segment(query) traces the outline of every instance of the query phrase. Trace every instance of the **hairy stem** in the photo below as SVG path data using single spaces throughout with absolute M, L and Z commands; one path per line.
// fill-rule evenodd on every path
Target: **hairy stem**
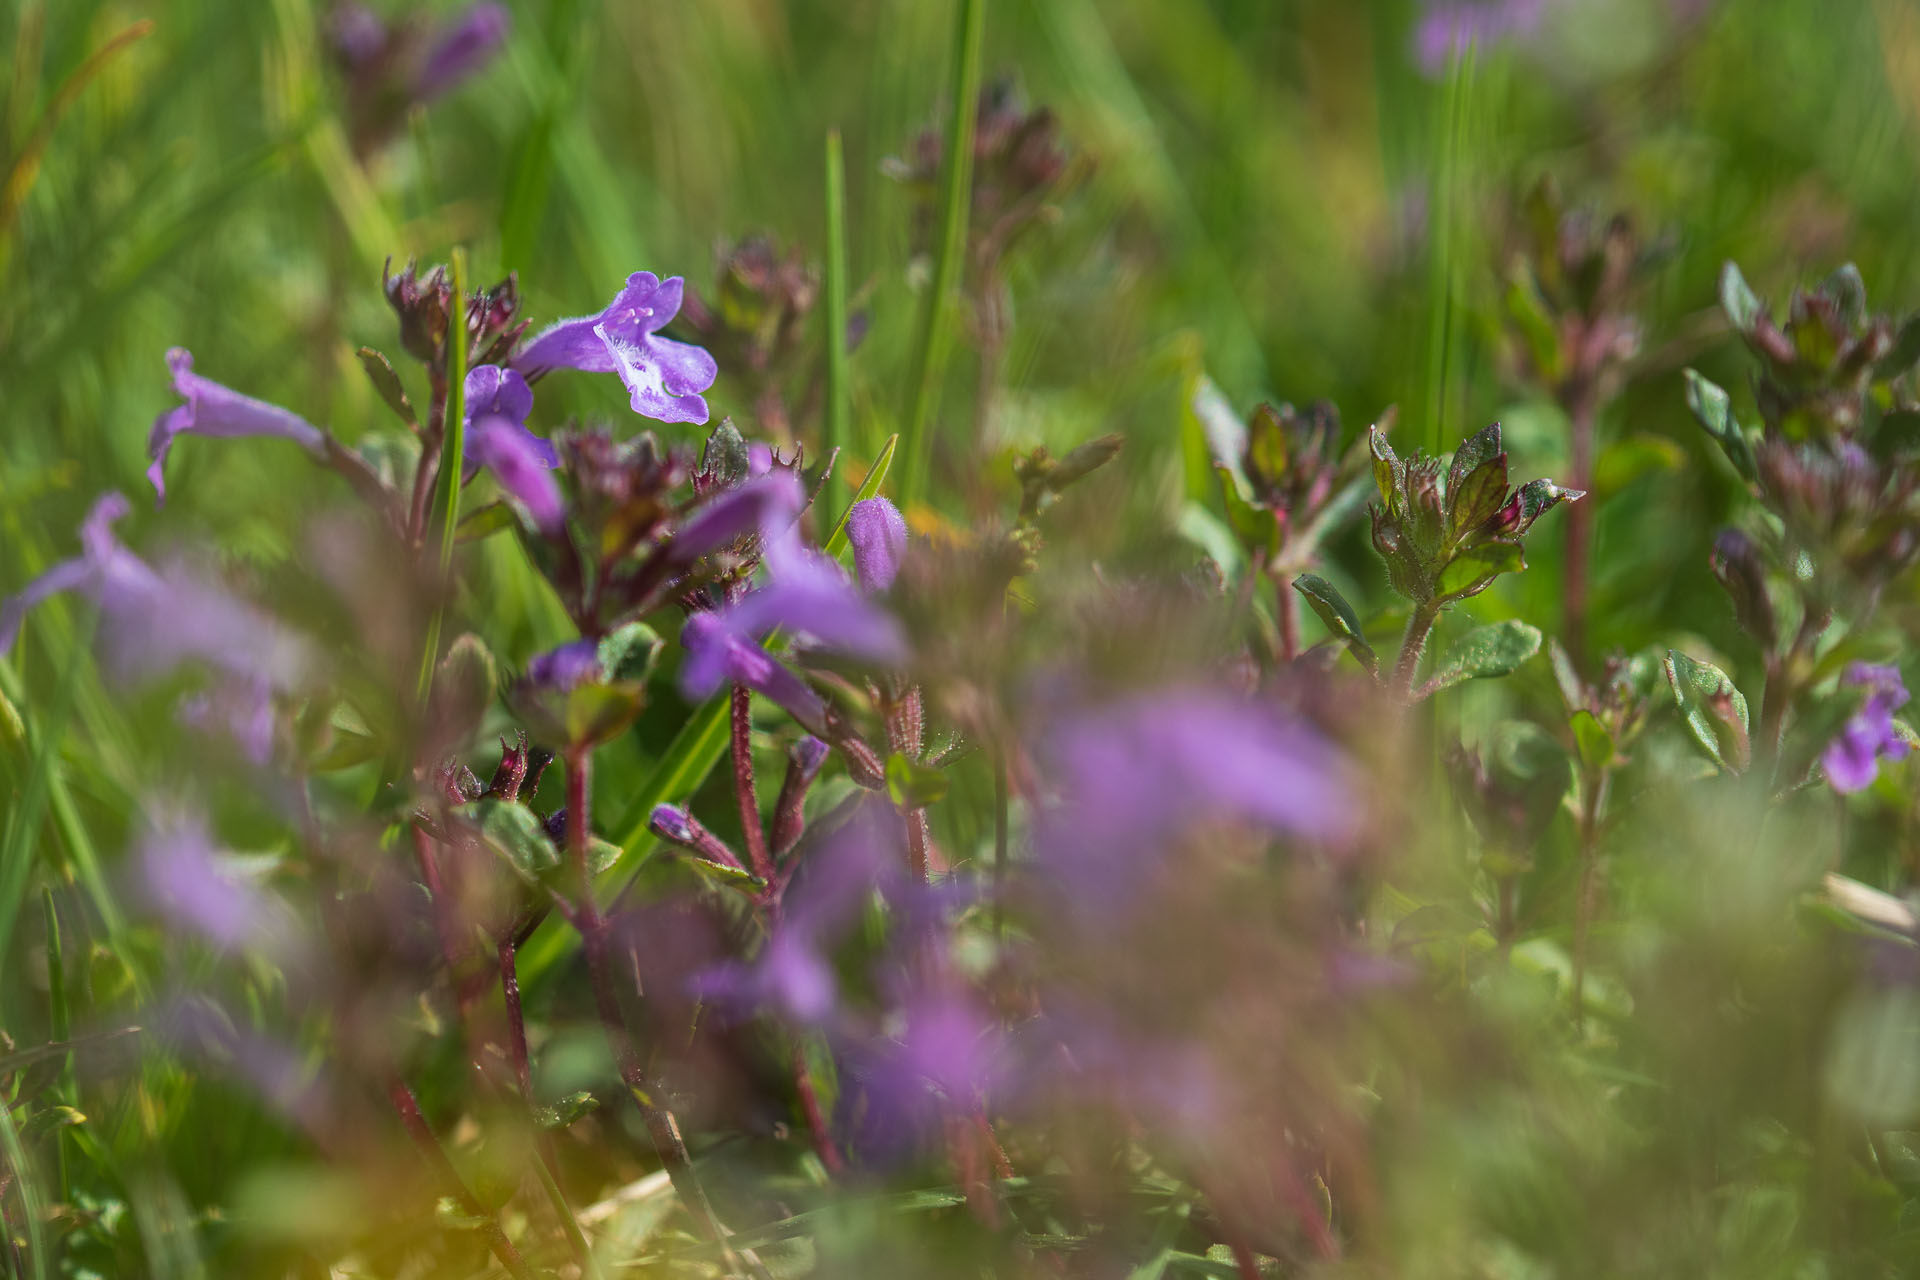
M 830 1124 L 820 1100 L 807 1060 L 803 1043 L 797 1035 L 792 1041 L 791 1068 L 797 1096 L 810 1133 L 815 1151 L 829 1175 L 838 1178 L 845 1173 L 845 1161 L 833 1139 Z
M 1407 623 L 1396 662 L 1389 690 L 1395 700 L 1403 704 L 1411 701 L 1414 681 L 1429 635 L 1439 612 L 1439 604 L 1430 601 L 1416 603 Z
M 751 691 L 737 682 L 731 689 L 731 726 L 730 745 L 735 791 L 750 870 L 764 881 L 773 882 L 774 870 L 757 801 L 751 742 Z

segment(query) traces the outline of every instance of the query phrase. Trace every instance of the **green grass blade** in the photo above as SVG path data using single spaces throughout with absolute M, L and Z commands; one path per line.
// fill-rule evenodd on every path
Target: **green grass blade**
M 6 955 L 29 887 L 38 838 L 53 782 L 58 772 L 58 752 L 81 661 L 79 648 L 69 656 L 51 712 L 36 724 L 30 724 L 30 753 L 27 776 L 18 802 L 8 816 L 4 837 L 0 842 L 0 956 Z
M 981 69 L 981 50 L 986 0 L 959 0 L 956 21 L 951 109 L 944 140 L 941 219 L 934 271 L 920 316 L 913 356 L 905 434 L 908 467 L 902 488 L 903 504 L 921 502 L 930 470 L 931 426 L 934 400 L 943 374 L 963 262 L 971 200 L 973 151 Z
M 0 1106 L 0 1151 L 14 1175 L 15 1186 L 23 1208 L 33 1280 L 44 1280 L 48 1273 L 45 1241 L 42 1230 L 43 1204 L 9 1107 Z
M 831 456 L 834 449 L 849 445 L 850 409 L 849 354 L 847 349 L 848 317 L 848 251 L 846 222 L 844 161 L 841 135 L 837 129 L 829 130 L 825 144 L 826 272 L 825 338 L 827 378 L 825 431 L 821 457 Z

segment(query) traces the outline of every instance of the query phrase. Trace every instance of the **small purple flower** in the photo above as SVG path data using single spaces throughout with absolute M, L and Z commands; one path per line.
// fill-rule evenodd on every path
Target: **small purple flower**
M 1082 890 L 1123 890 L 1142 871 L 1142 861 L 1164 851 L 1191 824 L 1213 821 L 1239 821 L 1322 840 L 1343 841 L 1358 824 L 1343 770 L 1329 745 L 1267 707 L 1215 690 L 1190 686 L 1139 694 L 1106 706 L 1063 717 L 1042 747 L 1042 757 L 1059 785 L 1060 802 L 1037 823 L 1036 842 L 1063 877 Z
M 0 605 L 0 657 L 10 651 L 27 609 L 56 593 L 74 590 L 91 600 L 102 611 L 102 644 L 108 665 L 123 679 L 143 678 L 167 671 L 189 660 L 202 660 L 237 677 L 258 680 L 273 688 L 289 689 L 299 684 L 315 663 L 309 645 L 264 614 L 182 565 L 171 565 L 161 574 L 118 542 L 110 527 L 130 509 L 124 496 L 112 492 L 99 499 L 81 527 L 82 556 L 55 565 Z
M 177 708 L 178 719 L 185 725 L 205 733 L 226 736 L 255 766 L 265 766 L 271 759 L 277 718 L 270 685 L 264 679 L 255 676 L 230 678 L 207 690 L 187 696 Z
M 649 828 L 663 838 L 676 843 L 687 843 L 693 839 L 693 832 L 687 812 L 683 807 L 663 803 L 655 806 L 649 818 Z
M 174 440 L 181 433 L 223 438 L 266 436 L 291 440 L 316 453 L 323 449 L 324 433 L 292 412 L 241 394 L 192 372 L 193 357 L 185 348 L 174 348 L 166 354 L 176 391 L 186 402 L 158 416 L 151 431 L 147 448 L 152 462 L 147 473 L 159 501 L 165 500 L 164 462 Z
M 500 417 L 488 417 L 475 422 L 466 445 L 467 457 L 493 474 L 501 489 L 523 506 L 541 532 L 549 536 L 557 535 L 564 525 L 566 507 L 551 469 L 554 465 L 552 447 L 517 424 Z
M 848 514 L 847 530 L 862 591 L 871 595 L 887 591 L 897 575 L 908 543 L 908 529 L 903 516 L 891 502 L 881 496 L 857 502 Z
M 766 538 L 788 529 L 805 505 L 805 495 L 796 476 L 786 470 L 758 476 L 714 496 L 678 529 L 669 553 L 675 564 L 685 565 L 757 530 Z
M 604 675 L 596 641 L 582 638 L 537 655 L 527 664 L 526 680 L 529 684 L 556 692 L 566 692 L 581 684 L 602 679 Z
M 659 337 L 657 332 L 673 319 L 681 307 L 684 281 L 678 276 L 662 281 L 650 271 L 631 274 L 624 288 L 602 313 L 558 322 L 534 337 L 512 360 L 513 367 L 531 380 L 557 368 L 617 373 L 628 390 L 633 411 L 661 422 L 706 423 L 710 412 L 700 393 L 711 387 L 719 372 L 713 357 L 699 347 Z
M 1871 784 L 1877 776 L 1879 759 L 1900 760 L 1908 753 L 1908 744 L 1896 728 L 1892 713 L 1907 702 L 1908 694 L 1896 667 L 1856 662 L 1849 667 L 1843 679 L 1844 684 L 1867 687 L 1869 693 L 1865 703 L 1823 753 L 1822 762 L 1831 786 L 1842 795 L 1856 793 Z
M 450 90 L 482 68 L 496 53 L 507 37 L 511 19 L 504 5 L 491 0 L 472 6 L 440 32 L 432 47 L 427 53 L 415 82 L 415 95 L 420 102 L 430 101 Z
M 160 811 L 152 815 L 152 824 L 140 846 L 137 858 L 142 887 L 148 900 L 173 923 L 199 935 L 223 951 L 256 946 L 284 956 L 295 949 L 299 926 L 279 900 L 250 881 L 237 860 L 219 850 L 213 841 L 203 815 L 193 810 Z
M 762 695 L 789 712 L 803 727 L 816 734 L 825 732 L 825 702 L 794 673 L 771 656 L 757 640 L 742 635 L 717 613 L 698 612 L 687 619 L 680 636 L 687 655 L 680 668 L 680 688 L 691 699 L 705 699 L 728 683 L 737 683 Z

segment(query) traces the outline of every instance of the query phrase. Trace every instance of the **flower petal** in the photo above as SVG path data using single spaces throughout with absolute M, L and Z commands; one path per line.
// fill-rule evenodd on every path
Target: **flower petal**
M 537 527 L 549 536 L 557 533 L 564 524 L 564 502 L 551 470 L 558 462 L 550 444 L 507 418 L 491 417 L 476 422 L 467 445 L 468 455 L 474 463 L 490 470 L 503 490 L 526 509 Z
M 164 501 L 164 462 L 175 438 L 183 433 L 225 438 L 264 436 L 289 439 L 316 453 L 323 447 L 324 435 L 320 430 L 288 410 L 244 395 L 192 372 L 192 356 L 184 348 L 170 349 L 166 358 L 173 374 L 175 390 L 186 402 L 158 416 L 150 433 L 148 447 L 151 463 L 147 474 L 156 491 L 157 501 Z
M 429 101 L 447 92 L 483 67 L 495 54 L 506 38 L 511 24 L 507 8 L 493 0 L 473 5 L 444 29 L 425 59 L 415 83 L 415 94 L 420 101 Z
M 908 543 L 908 529 L 903 516 L 891 502 L 882 496 L 855 503 L 847 517 L 847 534 L 852 547 L 856 569 L 863 591 L 873 595 L 888 590 L 897 575 Z

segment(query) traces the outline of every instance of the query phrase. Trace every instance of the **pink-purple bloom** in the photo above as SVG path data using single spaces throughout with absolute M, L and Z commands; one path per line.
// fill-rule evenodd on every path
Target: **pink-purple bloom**
M 564 521 L 564 501 L 552 471 L 559 463 L 552 443 L 528 430 L 524 425 L 533 408 L 533 393 L 521 373 L 493 365 L 480 365 L 470 371 L 464 383 L 468 435 L 465 445 L 465 473 L 468 480 L 483 466 L 492 473 L 503 491 L 524 507 L 542 533 L 557 534 Z
M 1843 795 L 1858 792 L 1872 783 L 1878 774 L 1879 759 L 1900 760 L 1908 753 L 1908 745 L 1896 727 L 1892 713 L 1905 704 L 1909 696 L 1896 667 L 1856 662 L 1849 667 L 1842 680 L 1845 684 L 1868 689 L 1867 700 L 1823 753 L 1822 762 L 1830 785 Z
M 485 0 L 471 6 L 440 31 L 425 56 L 415 81 L 415 96 L 422 102 L 430 101 L 444 94 L 485 66 L 505 42 L 511 23 L 505 6 L 493 0 Z
M 710 412 L 701 394 L 714 383 L 719 369 L 712 356 L 702 348 L 658 336 L 658 331 L 672 320 L 681 307 L 684 283 L 679 276 L 662 281 L 651 272 L 636 272 L 610 304 L 598 314 L 557 322 L 530 340 L 513 359 L 511 367 L 533 380 L 557 368 L 617 373 L 628 390 L 633 411 L 665 423 L 706 423 Z
M 690 698 L 705 699 L 725 685 L 737 683 L 766 697 L 784 709 L 812 733 L 825 732 L 826 704 L 802 679 L 772 656 L 757 639 L 741 634 L 722 616 L 712 612 L 697 612 L 686 620 L 680 638 L 687 652 L 680 669 L 680 687 Z
M 255 946 L 284 956 L 297 949 L 298 927 L 282 902 L 252 882 L 242 863 L 216 846 L 203 814 L 191 809 L 163 808 L 150 815 L 152 824 L 139 846 L 137 864 L 145 897 L 169 920 L 226 951 Z
M 590 639 L 579 639 L 538 654 L 528 664 L 525 677 L 530 684 L 557 692 L 566 692 L 581 684 L 603 679 L 604 674 L 597 643 Z
M 856 570 L 862 589 L 870 595 L 887 591 L 897 575 L 908 543 L 908 530 L 904 518 L 894 505 L 882 496 L 855 503 L 847 517 L 847 533 L 853 552 Z
M 291 440 L 316 453 L 323 448 L 325 437 L 319 429 L 288 410 L 241 394 L 193 372 L 193 356 L 183 348 L 173 348 L 166 354 L 176 391 L 185 402 L 159 415 L 150 432 L 148 450 L 151 461 L 147 476 L 155 488 L 157 500 L 165 500 L 164 462 L 176 437 L 184 433 L 223 438 L 262 436 Z

